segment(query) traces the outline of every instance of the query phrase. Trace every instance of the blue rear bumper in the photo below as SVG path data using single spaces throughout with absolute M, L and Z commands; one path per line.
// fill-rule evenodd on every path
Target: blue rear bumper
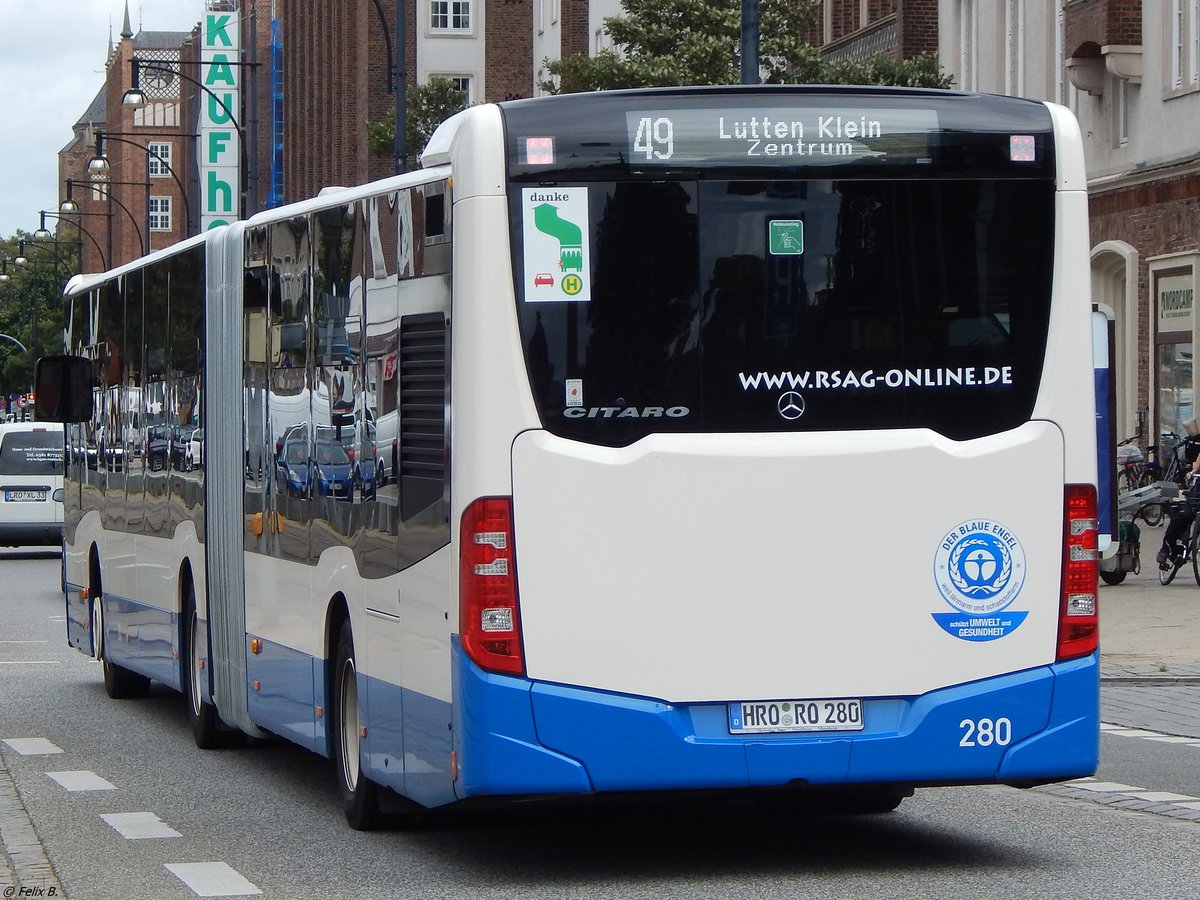
M 460 765 L 456 796 L 565 794 L 604 791 L 765 787 L 799 783 L 818 785 L 885 783 L 912 785 L 988 783 L 1032 784 L 1088 775 L 1095 771 L 1099 753 L 1099 702 L 1098 655 L 935 691 L 916 698 L 864 699 L 865 730 L 851 733 L 730 735 L 725 702 L 676 706 L 656 701 L 484 673 L 468 661 L 455 643 L 454 745 Z

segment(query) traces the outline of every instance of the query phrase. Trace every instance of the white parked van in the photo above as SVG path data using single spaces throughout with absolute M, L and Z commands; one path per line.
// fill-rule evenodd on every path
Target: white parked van
M 0 546 L 39 545 L 60 547 L 63 519 L 63 501 L 64 438 L 62 425 L 57 423 L 21 422 L 0 425 Z

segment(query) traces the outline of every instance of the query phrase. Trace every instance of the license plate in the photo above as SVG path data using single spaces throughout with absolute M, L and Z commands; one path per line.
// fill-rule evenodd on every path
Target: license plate
M 43 490 L 5 490 L 5 498 L 6 502 L 17 502 L 44 501 L 47 493 Z
M 862 731 L 864 726 L 861 698 L 737 702 L 728 704 L 729 728 L 732 734 L 798 732 Z

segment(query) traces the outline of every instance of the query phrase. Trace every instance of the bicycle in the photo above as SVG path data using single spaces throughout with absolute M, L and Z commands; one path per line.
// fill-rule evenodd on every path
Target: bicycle
M 1119 468 L 1117 485 L 1119 493 L 1135 490 L 1153 483 L 1153 477 L 1147 466 L 1144 456 L 1140 448 L 1133 443 L 1137 438 L 1136 434 L 1119 442 L 1117 446 L 1117 460 Z
M 1200 478 L 1190 474 L 1187 479 L 1189 483 L 1185 496 L 1168 504 L 1167 514 L 1173 524 L 1178 517 L 1189 516 L 1191 520 L 1187 528 L 1187 538 L 1182 544 L 1174 543 L 1169 549 L 1165 546 L 1158 554 L 1159 580 L 1162 585 L 1170 585 L 1179 570 L 1190 561 L 1197 585 L 1200 585 L 1200 517 L 1196 514 L 1200 507 Z M 1172 526 L 1168 525 L 1168 533 Z

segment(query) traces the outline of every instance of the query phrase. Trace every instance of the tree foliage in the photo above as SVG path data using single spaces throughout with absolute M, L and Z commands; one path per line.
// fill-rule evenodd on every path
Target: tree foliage
M 605 19 L 605 29 L 615 46 L 592 57 L 582 54 L 544 62 L 550 77 L 539 85 L 548 93 L 571 93 L 579 91 L 695 84 L 734 84 L 740 80 L 740 0 L 622 0 L 623 15 Z M 882 55 L 866 61 L 824 61 L 818 48 L 804 42 L 803 35 L 810 33 L 819 13 L 819 0 L 760 0 L 760 70 L 762 83 L 861 84 L 948 87 L 952 79 L 942 73 L 935 54 L 928 53 L 906 61 Z
M 35 241 L 29 233 L 19 231 L 14 236 L 0 240 L 0 259 L 4 260 L 2 270 L 8 277 L 0 282 L 0 333 L 8 337 L 0 339 L 0 398 L 27 392 L 31 386 L 34 361 L 38 356 L 61 352 L 64 323 L 62 292 L 66 283 L 78 270 L 78 244 L 65 233 L 62 241 Z M 22 240 L 25 246 L 23 256 L 19 248 Z M 17 342 L 26 348 L 23 353 Z
M 406 91 L 405 168 L 415 168 L 420 155 L 437 126 L 448 117 L 462 110 L 468 105 L 466 92 L 458 89 L 447 79 L 434 77 L 425 85 L 409 86 Z M 381 121 L 367 123 L 368 146 L 372 155 L 391 156 L 394 152 L 395 128 L 395 112 L 393 108 Z

